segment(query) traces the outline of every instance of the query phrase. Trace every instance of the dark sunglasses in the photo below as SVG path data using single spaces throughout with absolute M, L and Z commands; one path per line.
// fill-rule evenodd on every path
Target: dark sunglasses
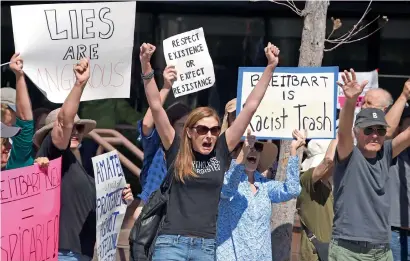
M 366 136 L 370 135 L 374 133 L 377 133 L 378 136 L 385 136 L 387 132 L 388 131 L 384 128 L 379 128 L 367 127 L 365 128 L 364 128 L 363 132 Z
M 264 144 L 259 142 L 255 142 L 254 147 L 254 149 L 258 152 L 262 152 L 264 147 Z M 240 142 L 237 146 L 237 148 L 242 148 L 244 143 L 245 142 Z
M 264 147 L 264 144 L 259 142 L 255 142 L 254 147 L 257 152 L 262 152 Z
M 77 131 L 77 132 L 82 133 L 84 131 L 85 127 L 84 125 L 80 124 L 79 125 L 75 125 L 75 127 Z
M 221 131 L 221 127 L 219 126 L 215 126 L 211 128 L 206 127 L 208 126 L 199 125 L 198 126 L 192 127 L 192 128 L 196 130 L 196 132 L 200 135 L 205 135 L 210 131 L 212 136 L 219 136 L 219 135 Z

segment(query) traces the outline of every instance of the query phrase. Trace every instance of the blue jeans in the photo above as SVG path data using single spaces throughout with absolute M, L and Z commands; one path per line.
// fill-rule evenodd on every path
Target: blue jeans
M 58 255 L 58 261 L 91 261 L 92 258 L 70 251 L 63 250 L 59 250 Z
M 155 246 L 152 261 L 197 261 L 215 261 L 215 254 L 216 244 L 215 239 L 206 239 L 202 238 L 188 237 L 177 235 L 161 235 L 156 239 Z
M 391 247 L 393 254 L 394 261 L 405 261 L 409 260 L 410 261 L 410 239 L 408 235 L 408 231 L 406 230 L 398 229 L 394 229 L 393 231 L 392 229 Z

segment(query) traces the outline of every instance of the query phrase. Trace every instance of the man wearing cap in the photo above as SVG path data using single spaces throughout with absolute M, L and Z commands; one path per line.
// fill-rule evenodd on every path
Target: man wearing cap
M 333 170 L 333 161 L 337 144 L 337 140 L 317 140 L 313 139 L 308 143 L 307 156 L 302 165 L 300 180 L 302 190 L 297 200 L 297 208 L 303 230 L 301 234 L 300 253 L 301 260 L 305 261 L 324 261 L 328 260 L 328 249 L 331 238 L 334 213 L 333 210 L 333 197 L 331 181 L 331 177 Z
M 389 180 L 391 197 L 391 217 L 392 233 L 391 246 L 394 260 L 410 260 L 410 254 L 409 250 L 410 240 L 410 148 L 408 148 L 398 155 L 394 165 L 390 170 L 390 174 L 391 176 Z M 410 107 L 406 107 L 403 111 L 402 115 L 400 119 L 398 131 L 400 133 L 406 130 L 410 125 Z
M 389 170 L 393 159 L 410 145 L 410 129 L 408 128 L 392 140 L 385 140 L 387 124 L 384 111 L 373 108 L 366 108 L 360 111 L 354 124 L 354 134 L 357 140 L 357 146 L 354 146 L 352 129 L 355 106 L 358 97 L 362 92 L 368 81 L 358 84 L 353 68 L 350 75 L 346 70 L 342 76 L 344 84 L 337 82 L 342 88 L 347 99 L 340 113 L 338 139 L 338 143 L 335 158 L 335 168 L 333 176 L 334 184 L 334 207 L 335 215 L 333 225 L 332 239 L 329 249 L 329 260 L 341 260 L 345 261 L 354 260 L 393 260 L 390 245 L 390 197 L 388 191 Z

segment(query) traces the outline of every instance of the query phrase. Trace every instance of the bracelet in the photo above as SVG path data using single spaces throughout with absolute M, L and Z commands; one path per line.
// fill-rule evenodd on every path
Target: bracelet
M 154 76 L 154 70 L 151 71 L 151 72 L 145 75 L 143 74 L 141 74 L 141 78 L 144 80 L 148 80 L 153 78 Z

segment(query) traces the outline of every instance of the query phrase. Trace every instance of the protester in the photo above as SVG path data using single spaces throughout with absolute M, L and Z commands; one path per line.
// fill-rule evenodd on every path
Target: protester
M 51 160 L 62 157 L 61 205 L 60 216 L 59 241 L 59 261 L 78 261 L 89 260 L 93 257 L 94 247 L 96 240 L 96 191 L 94 177 L 88 175 L 79 161 L 78 148 L 84 135 L 85 135 L 97 126 L 94 120 L 82 120 L 78 118 L 77 113 L 82 94 L 90 75 L 90 67 L 87 59 L 82 59 L 75 67 L 74 71 L 76 79 L 75 84 L 61 107 L 49 113 L 45 120 L 45 126 L 38 130 L 34 136 L 34 143 L 40 147 L 37 155 L 47 157 Z M 123 199 L 132 199 L 131 191 L 128 184 L 123 191 Z
M 171 124 L 161 103 L 161 98 L 153 76 L 154 74 L 150 62 L 151 57 L 155 50 L 154 46 L 144 43 L 140 49 L 140 55 L 145 91 L 155 124 L 165 150 L 166 159 L 168 168 L 173 168 L 174 176 L 170 193 L 165 221 L 156 240 L 152 260 L 168 260 L 178 258 L 182 260 L 214 260 L 215 254 L 215 245 L 216 223 L 219 199 L 224 173 L 228 168 L 230 159 L 229 154 L 237 146 L 253 115 L 256 111 L 265 93 L 272 76 L 278 62 L 279 49 L 269 43 L 265 50 L 268 64 L 260 80 L 247 99 L 246 104 L 232 125 L 220 136 L 220 121 L 216 111 L 208 107 L 195 108 L 189 115 L 184 126 L 183 134 L 180 139 Z M 176 71 L 173 75 L 173 81 L 177 76 Z
M 143 165 L 140 176 L 140 181 L 142 188 L 142 192 L 138 195 L 144 204 L 153 192 L 159 188 L 167 172 L 167 166 L 164 153 L 159 135 L 154 126 L 154 120 L 150 109 L 148 108 L 143 120 L 138 122 L 138 129 L 144 153 Z M 166 110 L 168 118 L 176 133 L 179 137 L 181 136 L 186 119 L 191 110 L 184 104 L 177 102 L 169 106 L 167 110 Z M 163 105 L 172 87 L 172 81 L 175 70 L 168 66 L 164 71 L 163 75 L 164 79 L 164 85 L 160 92 L 161 102 Z
M 377 108 L 382 110 L 386 113 L 387 108 L 393 104 L 393 99 L 390 93 L 387 91 L 381 88 L 375 88 L 367 91 L 364 97 L 362 105 L 362 108 Z
M 13 126 L 15 125 L 16 117 L 15 112 L 16 114 L 16 90 L 12 88 L 8 87 L 4 87 L 0 89 L 1 93 L 1 121 L 5 124 L 9 126 Z
M 328 249 L 331 238 L 334 213 L 333 210 L 332 175 L 333 171 L 333 161 L 337 143 L 337 139 L 333 140 L 317 140 L 313 139 L 308 143 L 307 152 L 307 157 L 302 164 L 300 182 L 302 190 L 297 200 L 297 207 L 302 229 L 300 244 L 300 257 L 302 261 L 324 261 L 328 260 Z
M 409 249 L 410 239 L 410 163 L 410 148 L 408 148 L 398 155 L 397 160 L 394 165 L 390 170 L 390 174 L 391 176 L 389 180 L 391 197 L 391 216 L 392 234 L 391 245 L 394 261 L 406 260 L 410 260 L 410 253 Z M 399 134 L 410 127 L 410 106 L 404 109 L 399 125 Z
M 1 122 L 1 170 L 5 170 L 9 159 L 10 151 L 12 147 L 10 142 L 9 139 L 19 134 L 21 130 L 21 128 L 17 127 L 11 127 Z
M 294 140 L 291 145 L 291 155 L 288 162 L 287 171 L 287 178 L 284 182 L 269 180 L 260 174 L 270 167 L 275 159 L 269 152 L 273 150 L 266 148 L 276 146 L 272 143 L 262 142 L 257 142 L 255 136 L 252 136 L 249 129 L 248 134 L 243 146 L 242 152 L 237 159 L 236 164 L 234 160 L 229 170 L 225 175 L 222 189 L 218 215 L 216 245 L 217 243 L 216 259 L 221 261 L 230 260 L 244 261 L 253 260 L 272 260 L 270 221 L 272 211 L 271 203 L 275 203 L 284 202 L 298 196 L 301 190 L 299 182 L 299 161 L 296 150 L 304 145 L 306 137 L 296 129 L 293 133 Z M 262 166 L 259 163 L 262 158 L 267 159 Z
M 386 129 L 388 125 L 383 110 L 371 108 L 362 109 L 357 116 L 354 125 L 354 134 L 357 140 L 357 146 L 353 146 L 353 135 L 352 131 L 355 106 L 358 97 L 362 92 L 368 81 L 364 81 L 361 85 L 357 82 L 355 72 L 351 68 L 351 76 L 346 70 L 342 76 L 344 84 L 338 82 L 339 86 L 343 89 L 346 99 L 344 106 L 340 114 L 338 137 L 338 142 L 335 159 L 334 182 L 334 194 L 335 200 L 334 207 L 335 213 L 332 237 L 329 250 L 329 260 L 392 260 L 392 253 L 390 249 L 390 199 L 387 186 L 388 174 L 393 159 L 410 145 L 410 132 L 409 128 L 393 139 L 385 141 Z

